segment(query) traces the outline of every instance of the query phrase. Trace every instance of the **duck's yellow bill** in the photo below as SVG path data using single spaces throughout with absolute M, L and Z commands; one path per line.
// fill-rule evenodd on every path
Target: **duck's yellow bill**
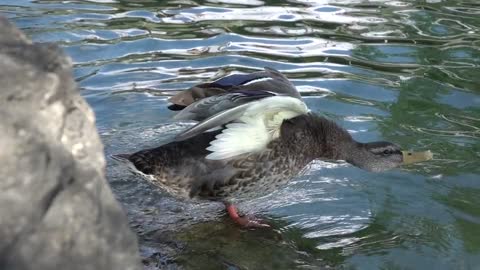
M 433 158 L 433 155 L 431 151 L 430 150 L 426 151 L 420 152 L 402 151 L 403 157 L 403 164 L 409 164 L 421 162 L 425 161 L 430 160 Z

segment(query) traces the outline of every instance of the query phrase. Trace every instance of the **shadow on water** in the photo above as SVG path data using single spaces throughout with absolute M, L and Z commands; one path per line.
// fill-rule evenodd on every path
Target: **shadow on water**
M 268 66 L 281 70 L 296 85 L 311 110 L 334 119 L 360 141 L 387 140 L 395 142 L 405 148 L 433 150 L 433 161 L 378 174 L 371 174 L 341 163 L 314 162 L 303 176 L 297 177 L 285 188 L 269 196 L 239 205 L 243 212 L 264 217 L 273 226 L 272 230 L 241 230 L 226 219 L 221 205 L 213 203 L 192 203 L 175 200 L 144 181 L 133 176 L 123 167 L 108 159 L 107 176 L 117 197 L 122 203 L 139 238 L 141 253 L 148 269 L 475 269 L 480 265 L 480 181 L 480 71 L 480 7 L 476 0 L 375 1 L 359 0 L 154 0 L 128 1 L 122 0 L 56 1 L 4 0 L 0 2 L 0 11 L 21 28 L 36 42 L 58 42 L 73 59 L 75 76 L 85 97 L 96 113 L 98 127 L 107 155 L 130 152 L 159 145 L 190 123 L 172 123 L 173 113 L 167 109 L 167 98 L 176 91 L 235 72 L 252 72 Z
M 302 239 L 302 232 L 297 229 L 292 229 L 281 232 L 277 231 L 287 225 L 280 220 L 267 219 L 273 229 L 257 230 L 244 230 L 240 229 L 226 218 L 215 221 L 201 223 L 182 228 L 178 231 L 169 231 L 161 230 L 150 232 L 145 236 L 149 243 L 156 242 L 168 245 L 168 248 L 163 248 L 159 250 L 174 250 L 173 254 L 182 254 L 169 261 L 164 259 L 169 257 L 168 254 L 155 254 L 148 259 L 148 264 L 177 264 L 189 269 L 220 269 L 224 268 L 231 269 L 290 269 L 304 266 L 321 268 L 326 264 L 319 258 L 315 258 L 311 252 L 315 250 L 315 240 Z
M 141 234 L 145 245 L 143 251 L 145 265 L 152 268 L 181 266 L 189 269 L 329 269 L 333 266 L 343 264 L 348 256 L 366 251 L 370 253 L 381 252 L 382 249 L 401 244 L 402 240 L 384 227 L 374 219 L 367 227 L 354 233 L 323 238 L 304 238 L 309 230 L 296 227 L 281 219 L 263 216 L 273 228 L 252 230 L 241 229 L 225 217 L 218 220 L 200 223 L 172 230 L 158 229 Z M 318 244 L 333 242 L 344 238 L 359 239 L 353 244 L 324 250 L 318 249 Z

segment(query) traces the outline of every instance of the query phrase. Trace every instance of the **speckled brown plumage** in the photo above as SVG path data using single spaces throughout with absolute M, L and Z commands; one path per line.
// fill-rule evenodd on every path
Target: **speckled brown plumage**
M 298 116 L 282 123 L 280 137 L 270 142 L 266 149 L 260 152 L 242 155 L 226 160 L 208 160 L 204 158 L 208 153 L 206 149 L 209 144 L 220 131 L 204 133 L 188 140 L 166 144 L 156 148 L 143 150 L 133 154 L 127 157 L 138 170 L 148 175 L 152 175 L 152 183 L 162 188 L 176 197 L 187 198 L 193 197 L 212 200 L 235 201 L 259 196 L 272 192 L 288 182 L 293 177 L 297 175 L 308 163 L 317 158 L 334 159 L 344 159 L 343 150 L 354 142 L 348 132 L 328 119 L 311 114 Z

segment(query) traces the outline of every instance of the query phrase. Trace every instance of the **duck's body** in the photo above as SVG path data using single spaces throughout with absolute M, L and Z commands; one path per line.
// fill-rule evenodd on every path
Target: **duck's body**
M 180 198 L 194 198 L 220 201 L 224 202 L 231 217 L 240 224 L 250 226 L 262 225 L 239 216 L 231 203 L 271 193 L 287 183 L 314 159 L 344 160 L 353 165 L 371 171 L 382 171 L 396 167 L 405 162 L 405 153 L 402 153 L 397 145 L 387 142 L 360 143 L 355 141 L 348 132 L 332 121 L 309 112 L 295 88 L 285 77 L 275 70 L 268 69 L 264 72 L 236 77 L 230 76 L 220 80 L 224 84 L 235 82 L 243 84 L 228 88 L 228 92 L 217 95 L 203 94 L 203 98 L 197 99 L 192 98 L 192 89 L 198 92 L 201 87 L 196 86 L 176 96 L 173 101 L 178 103 L 176 109 L 186 106 L 177 116 L 181 119 L 193 119 L 201 122 L 180 134 L 174 141 L 156 148 L 143 150 L 130 155 L 119 155 L 116 157 L 129 160 L 139 172 L 149 176 L 153 184 Z M 264 87 L 281 87 L 262 90 L 258 86 L 254 89 L 244 89 L 260 83 Z M 202 85 L 209 89 L 213 85 L 223 85 L 217 82 Z
M 254 197 L 261 196 L 274 191 L 280 186 L 286 184 L 305 164 L 306 158 L 292 160 L 290 155 L 292 151 L 284 146 L 280 139 L 271 143 L 268 148 L 261 152 L 252 154 L 246 154 L 227 160 L 209 160 L 204 157 L 209 153 L 198 149 L 208 147 L 209 143 L 218 132 L 211 132 L 214 134 L 205 133 L 200 136 L 179 142 L 173 142 L 157 148 L 138 152 L 128 158 L 142 173 L 148 172 L 152 174 L 152 183 L 160 187 L 178 198 L 187 199 L 193 198 L 231 202 L 236 202 Z
M 129 156 L 128 159 L 134 164 L 137 169 L 145 174 L 150 175 L 153 183 L 179 198 L 195 198 L 233 202 L 263 195 L 273 192 L 286 183 L 300 172 L 308 163 L 317 158 L 336 159 L 341 158 L 339 144 L 332 144 L 328 142 L 353 142 L 349 134 L 329 120 L 313 115 L 301 115 L 282 124 L 281 134 L 279 138 L 272 141 L 261 152 L 244 154 L 225 160 L 210 160 L 205 158 L 210 152 L 206 150 L 210 144 L 221 131 L 207 132 L 183 141 L 175 141 L 156 148 L 143 150 Z M 319 132 L 327 136 L 320 137 Z M 322 141 L 323 147 L 317 147 Z M 323 133 L 322 129 L 328 131 Z

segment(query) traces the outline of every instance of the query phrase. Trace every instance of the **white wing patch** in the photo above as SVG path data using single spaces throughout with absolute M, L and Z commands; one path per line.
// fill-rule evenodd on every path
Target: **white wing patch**
M 273 78 L 269 77 L 264 77 L 262 78 L 254 79 L 244 84 L 241 84 L 244 86 L 249 85 L 251 84 L 260 82 L 265 81 L 273 80 Z
M 206 159 L 215 160 L 221 160 L 230 158 L 238 155 L 257 152 L 265 149 L 269 142 L 279 137 L 280 127 L 283 121 L 299 115 L 308 113 L 308 109 L 305 104 L 300 99 L 284 96 L 274 96 L 250 103 L 251 104 L 235 123 L 228 124 L 221 134 L 217 135 L 215 140 L 212 141 L 207 149 L 213 153 L 206 156 Z
M 267 144 L 269 140 L 269 137 L 264 125 L 259 121 L 249 123 L 232 123 L 227 125 L 225 130 L 221 134 L 217 135 L 215 140 L 211 142 L 207 150 L 212 151 L 212 153 L 206 156 L 207 159 L 216 160 L 220 160 L 247 153 L 257 148 L 261 145 Z

